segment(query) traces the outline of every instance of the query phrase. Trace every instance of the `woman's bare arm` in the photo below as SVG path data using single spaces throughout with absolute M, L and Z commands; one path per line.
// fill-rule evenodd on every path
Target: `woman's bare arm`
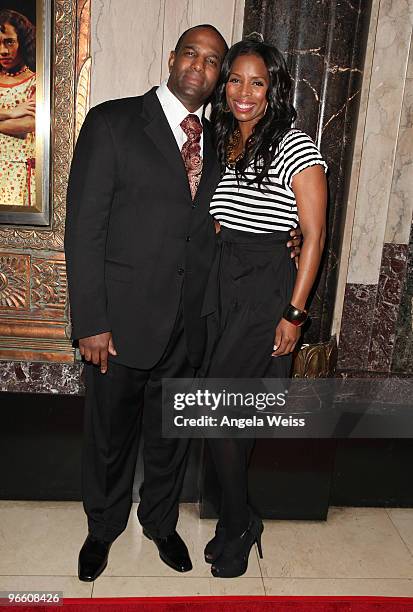
M 27 115 L 17 119 L 8 119 L 1 121 L 0 119 L 0 133 L 10 136 L 23 138 L 29 133 L 35 132 L 35 118 Z
M 303 236 L 303 240 L 297 276 L 291 301 L 293 305 L 302 310 L 304 309 L 312 287 L 316 278 L 325 242 L 326 232 L 327 185 L 323 166 L 315 165 L 302 171 L 293 178 L 292 185 L 297 204 L 299 221 Z
M 35 131 L 35 115 L 36 105 L 34 97 L 10 109 L 0 108 L 0 132 L 6 135 L 24 138 L 27 134 Z
M 322 165 L 315 165 L 304 170 L 293 177 L 292 188 L 294 192 L 297 204 L 299 221 L 303 236 L 303 241 L 296 280 L 290 304 L 303 311 L 312 287 L 316 278 L 325 242 L 326 228 L 327 183 Z M 278 356 L 290 353 L 294 348 L 300 336 L 300 328 L 282 318 L 277 326 L 275 335 L 273 356 Z

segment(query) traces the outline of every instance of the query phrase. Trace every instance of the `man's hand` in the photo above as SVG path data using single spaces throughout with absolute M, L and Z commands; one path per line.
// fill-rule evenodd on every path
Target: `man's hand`
M 298 270 L 298 266 L 299 256 L 301 251 L 302 241 L 302 233 L 299 225 L 298 227 L 290 231 L 290 236 L 293 238 L 287 242 L 287 247 L 291 248 L 290 256 L 295 259 L 295 263 Z
M 100 370 L 102 374 L 106 373 L 107 367 L 108 353 L 114 356 L 118 355 L 114 346 L 111 332 L 105 332 L 96 335 L 79 339 L 79 347 L 81 355 L 84 357 L 85 361 L 91 362 L 96 365 L 100 365 Z

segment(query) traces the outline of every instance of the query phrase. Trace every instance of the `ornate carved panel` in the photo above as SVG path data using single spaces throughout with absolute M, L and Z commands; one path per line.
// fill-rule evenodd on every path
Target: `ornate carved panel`
M 90 70 L 90 0 L 54 0 L 52 13 L 54 37 L 52 55 L 53 74 L 51 87 L 54 92 L 51 113 L 51 199 L 52 205 L 51 224 L 47 227 L 20 227 L 9 225 L 0 225 L 0 359 L 17 360 L 73 362 L 74 352 L 69 339 L 69 322 L 66 287 L 66 275 L 63 248 L 66 188 L 75 139 L 88 109 Z
M 11 311 L 16 312 L 29 310 L 30 296 L 30 291 L 29 287 L 30 281 L 30 256 L 10 253 L 2 253 L 0 256 L 0 309 L 6 312 Z

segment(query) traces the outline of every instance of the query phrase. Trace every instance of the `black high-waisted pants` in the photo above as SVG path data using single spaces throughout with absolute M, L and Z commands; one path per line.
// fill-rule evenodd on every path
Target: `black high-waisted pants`
M 217 236 L 218 244 L 217 254 L 209 283 L 206 300 L 215 304 L 215 311 L 208 316 L 208 343 L 202 374 L 211 378 L 287 378 L 290 373 L 292 355 L 272 357 L 276 326 L 281 318 L 284 308 L 291 300 L 296 274 L 295 264 L 286 245 L 290 232 L 276 232 L 269 234 L 259 234 L 230 229 L 223 227 Z M 242 438 L 218 439 L 209 438 L 208 441 L 222 491 L 219 517 L 219 524 L 227 529 L 228 534 L 233 537 L 246 530 L 249 520 L 247 481 L 247 469 L 254 440 Z

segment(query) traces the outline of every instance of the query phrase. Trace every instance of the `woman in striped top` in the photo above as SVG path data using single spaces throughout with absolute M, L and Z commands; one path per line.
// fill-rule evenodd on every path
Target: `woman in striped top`
M 219 245 L 218 254 L 205 300 L 204 314 L 208 314 L 208 343 L 203 374 L 212 378 L 285 378 L 289 376 L 293 350 L 299 338 L 300 327 L 307 317 L 306 303 L 318 270 L 325 240 L 326 194 L 325 163 L 311 138 L 300 130 L 290 128 L 297 114 L 290 101 L 291 79 L 282 55 L 276 48 L 261 42 L 247 40 L 236 44 L 229 50 L 222 67 L 211 118 L 214 126 L 222 176 L 212 201 L 210 211 L 215 220 Z M 247 501 L 247 467 L 254 440 L 241 438 L 221 439 L 208 438 L 208 442 L 222 490 L 220 513 L 215 536 L 205 547 L 205 560 L 212 564 L 212 575 L 219 577 L 233 577 L 243 574 L 247 568 L 249 552 L 255 541 L 260 545 L 263 522 L 249 509 Z M 297 273 L 285 245 L 289 231 L 300 223 L 304 239 Z

